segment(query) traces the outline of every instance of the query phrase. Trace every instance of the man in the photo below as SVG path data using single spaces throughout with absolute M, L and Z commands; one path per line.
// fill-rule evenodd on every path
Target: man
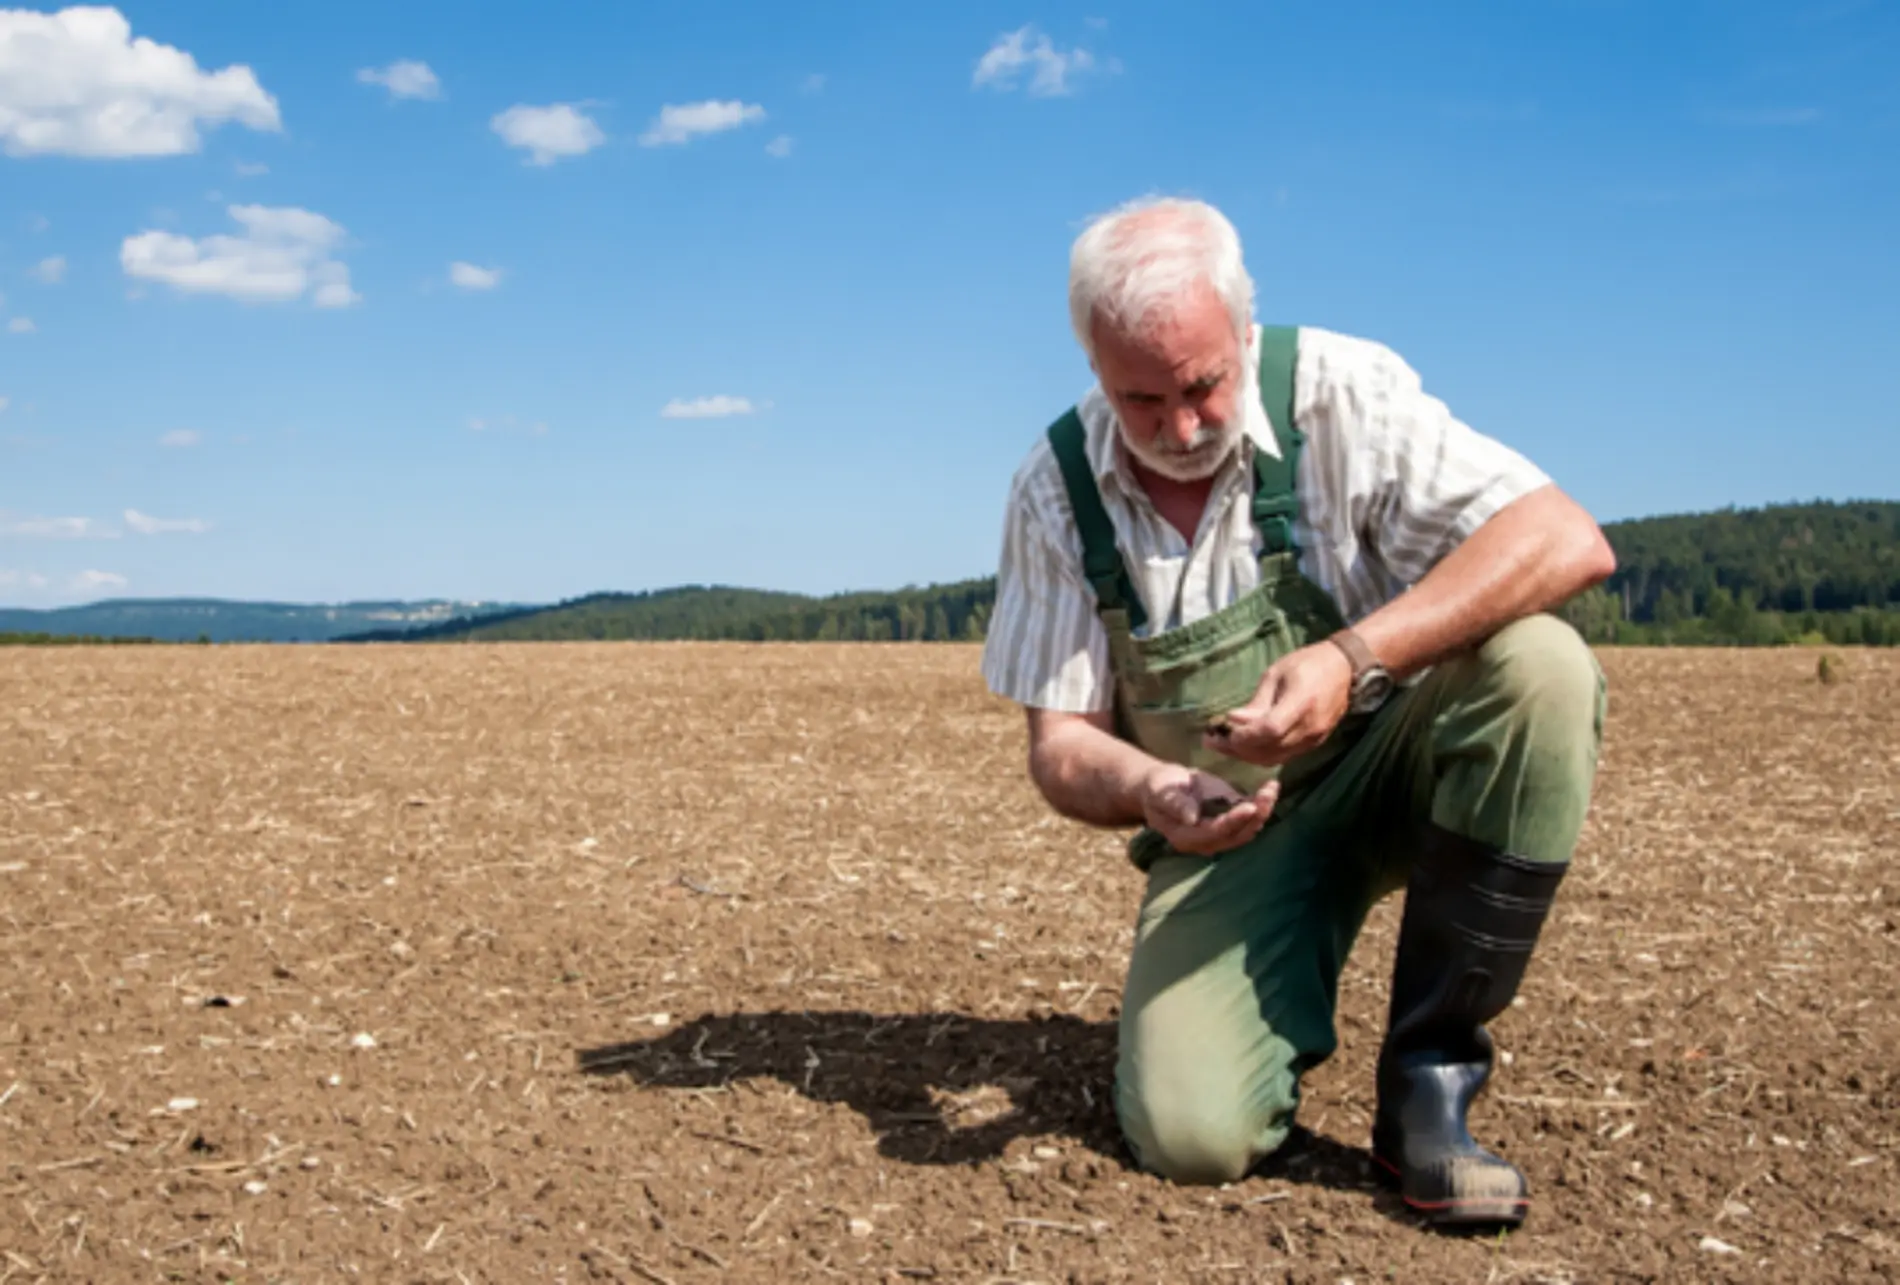
M 1611 573 L 1615 559 L 1595 522 L 1521 455 L 1459 423 L 1389 348 L 1318 329 L 1257 326 L 1237 236 L 1225 217 L 1201 202 L 1145 199 L 1094 222 L 1072 248 L 1070 319 L 1099 382 L 1037 442 L 1013 479 L 983 669 L 991 690 L 1027 707 L 1030 775 L 1056 812 L 1097 827 L 1136 827 L 1128 853 L 1147 878 L 1123 1000 L 1115 1096 L 1123 1132 L 1142 1166 L 1183 1183 L 1235 1181 L 1283 1142 L 1295 1117 L 1302 1074 L 1332 1054 L 1338 973 L 1371 905 L 1402 886 L 1406 893 L 1377 1077 L 1372 1152 L 1412 1206 L 1434 1224 L 1520 1224 L 1529 1205 L 1522 1173 L 1472 1141 L 1464 1114 L 1492 1070 L 1488 1023 L 1513 999 L 1586 815 L 1602 731 L 1605 683 L 1588 647 L 1548 610 Z

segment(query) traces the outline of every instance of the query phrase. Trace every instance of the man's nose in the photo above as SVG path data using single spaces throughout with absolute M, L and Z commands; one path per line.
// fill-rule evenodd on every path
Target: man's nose
M 1171 436 L 1178 445 L 1185 447 L 1191 445 L 1200 429 L 1201 423 L 1200 417 L 1193 407 L 1184 405 L 1176 408 L 1169 415 L 1168 428 Z

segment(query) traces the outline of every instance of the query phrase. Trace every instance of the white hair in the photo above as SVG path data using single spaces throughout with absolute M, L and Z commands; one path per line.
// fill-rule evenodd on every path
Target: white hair
M 1197 283 L 1208 283 L 1225 303 L 1237 335 L 1245 339 L 1252 321 L 1254 286 L 1244 266 L 1238 234 L 1228 219 L 1212 206 L 1199 200 L 1151 196 L 1138 198 L 1092 220 L 1076 240 L 1071 251 L 1069 294 L 1072 325 L 1085 353 L 1094 361 L 1093 325 L 1098 319 L 1122 333 L 1134 334 L 1173 305 Z

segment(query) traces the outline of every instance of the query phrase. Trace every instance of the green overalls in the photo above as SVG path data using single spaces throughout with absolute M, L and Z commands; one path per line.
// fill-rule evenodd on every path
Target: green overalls
M 1129 857 L 1148 877 L 1122 1002 L 1116 1100 L 1125 1136 L 1144 1165 L 1180 1181 L 1233 1181 L 1282 1142 L 1294 1118 L 1302 1074 L 1335 1051 L 1334 1006 L 1341 967 L 1373 903 L 1405 885 L 1418 825 L 1425 820 L 1539 862 L 1568 860 L 1588 806 L 1605 713 L 1603 676 L 1578 634 L 1552 616 L 1534 616 L 1505 627 L 1479 649 L 1440 664 L 1371 715 L 1348 716 L 1324 745 L 1277 770 L 1283 790 L 1272 817 L 1253 841 L 1211 859 L 1173 852 L 1156 832 L 1143 827 L 1129 842 Z M 1084 454 L 1081 425 L 1073 410 L 1049 429 L 1082 541 L 1085 565 L 1108 634 L 1120 734 L 1156 757 L 1206 770 L 1249 794 L 1273 773 L 1204 748 L 1201 731 L 1212 718 L 1251 699 L 1266 669 L 1284 654 L 1324 639 L 1347 622 L 1329 595 L 1300 572 L 1293 533 L 1300 434 L 1292 416 L 1297 327 L 1263 327 L 1259 357 L 1261 400 L 1280 447 L 1280 458 L 1255 450 L 1253 516 L 1262 544 L 1259 587 L 1205 618 L 1143 638 L 1135 633 L 1144 619 Z

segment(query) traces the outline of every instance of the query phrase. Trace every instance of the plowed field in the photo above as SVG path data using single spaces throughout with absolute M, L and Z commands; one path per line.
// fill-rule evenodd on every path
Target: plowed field
M 1257 1175 L 1225 1189 L 1174 1187 L 1129 1167 L 1109 1105 L 1118 992 L 1140 885 L 1116 835 L 1053 819 L 1026 781 L 1019 716 L 983 691 L 972 646 L 663 645 L 6 649 L 0 670 L 0 1281 L 1356 1281 L 1865 1281 L 1900 1277 L 1900 653 L 1845 652 L 1845 679 L 1819 685 L 1813 652 L 1605 652 L 1612 710 L 1595 811 L 1518 1005 L 1494 1027 L 1509 1060 L 1473 1113 L 1474 1129 L 1525 1167 L 1536 1203 L 1515 1236 L 1453 1239 L 1420 1230 L 1373 1176 L 1364 1151 L 1397 903 L 1377 909 L 1342 984 L 1339 1054 L 1309 1079 L 1301 1138 Z

